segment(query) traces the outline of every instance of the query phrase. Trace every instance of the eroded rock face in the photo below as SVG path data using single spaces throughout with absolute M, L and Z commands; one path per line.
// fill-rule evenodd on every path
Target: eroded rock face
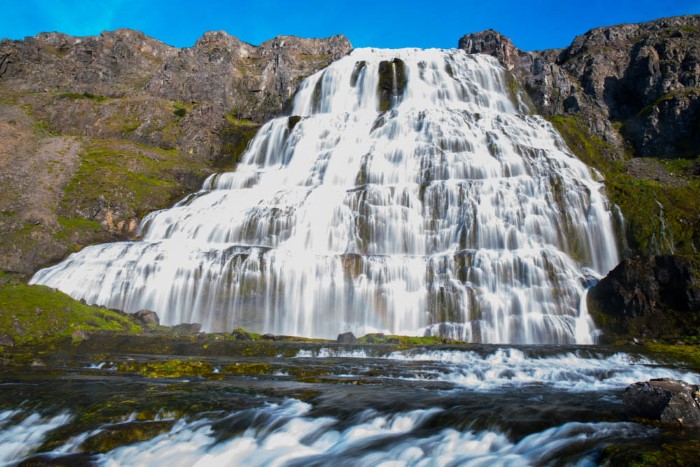
M 621 133 L 640 156 L 657 155 L 673 157 L 694 155 L 700 142 L 700 40 L 700 15 L 661 19 L 643 24 L 628 24 L 594 29 L 578 37 L 566 49 L 529 52 L 518 50 L 508 38 L 492 30 L 466 35 L 459 42 L 459 47 L 470 53 L 486 53 L 497 57 L 518 79 L 528 92 L 541 112 L 547 115 L 577 114 L 597 134 L 623 151 Z
M 700 324 L 700 282 L 694 274 L 689 261 L 673 254 L 648 257 L 636 257 L 623 261 L 588 292 L 588 307 L 595 322 L 603 331 L 607 340 L 632 337 L 653 338 L 673 338 L 688 335 L 696 335 Z
M 197 156 L 215 159 L 221 150 L 220 133 L 228 120 L 250 120 L 259 124 L 281 113 L 304 78 L 348 53 L 352 48 L 347 38 L 339 35 L 324 39 L 306 39 L 289 36 L 278 37 L 255 47 L 223 32 L 208 32 L 190 48 L 174 48 L 136 31 L 122 29 L 92 37 L 77 38 L 58 33 L 45 33 L 22 40 L 0 42 L 0 87 L 17 92 L 45 92 L 49 94 L 32 102 L 35 112 L 56 131 L 101 138 L 126 137 L 130 140 L 167 149 L 177 148 Z M 67 93 L 61 99 L 48 99 L 58 91 Z
M 46 33 L 20 40 L 0 41 L 0 234 L 0 269 L 30 276 L 35 270 L 57 261 L 86 244 L 134 238 L 140 218 L 148 212 L 169 206 L 186 193 L 197 190 L 206 176 L 215 171 L 232 170 L 262 122 L 283 112 L 302 79 L 349 52 L 352 46 L 343 35 L 323 39 L 306 39 L 284 36 L 253 47 L 223 32 L 208 32 L 191 48 L 177 49 L 132 30 L 122 29 L 92 37 L 73 37 L 58 33 Z
M 700 427 L 700 386 L 691 384 L 681 381 L 664 378 L 662 379 L 653 379 L 647 382 L 637 382 L 626 388 L 622 396 L 626 413 L 630 417 L 646 419 L 677 427 Z

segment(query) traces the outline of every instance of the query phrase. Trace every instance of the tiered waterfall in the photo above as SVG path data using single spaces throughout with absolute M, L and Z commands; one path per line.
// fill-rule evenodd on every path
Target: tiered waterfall
M 211 176 L 198 193 L 189 196 L 172 208 L 148 215 L 141 224 L 143 241 L 106 244 L 86 248 L 53 267 L 38 272 L 32 281 L 60 289 L 80 300 L 134 312 L 143 308 L 157 311 L 163 323 L 200 322 L 207 331 L 227 331 L 240 326 L 257 332 L 333 338 L 340 332 L 444 335 L 471 341 L 502 343 L 591 343 L 593 327 L 583 305 L 586 284 L 618 263 L 610 210 L 596 174 L 573 156 L 551 125 L 541 117 L 527 115 L 504 69 L 491 57 L 467 54 L 460 50 L 358 49 L 304 81 L 294 101 L 293 116 L 274 119 L 261 128 L 235 172 Z

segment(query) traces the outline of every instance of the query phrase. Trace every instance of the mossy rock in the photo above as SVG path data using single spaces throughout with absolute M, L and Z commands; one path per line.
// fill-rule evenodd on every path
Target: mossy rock
M 401 100 L 407 85 L 407 76 L 405 63 L 400 59 L 396 58 L 391 61 L 381 61 L 379 65 L 379 78 L 377 88 L 379 99 L 379 111 L 387 111 L 396 106 Z
M 174 360 L 157 361 L 153 360 L 145 362 L 132 361 L 124 362 L 117 363 L 117 371 L 128 373 L 134 373 L 151 378 L 174 378 L 197 377 L 208 376 L 213 373 L 213 368 L 210 363 L 202 361 L 197 361 L 173 359 Z
M 273 366 L 265 363 L 255 362 L 249 363 L 235 363 L 222 368 L 223 373 L 234 375 L 265 375 L 272 374 L 274 370 Z
M 170 420 L 165 420 L 161 421 L 152 421 L 146 422 L 136 421 L 112 425 L 105 428 L 100 433 L 88 438 L 82 443 L 81 448 L 85 453 L 104 453 L 120 447 L 135 443 L 149 440 L 159 435 L 168 431 L 172 428 L 174 421 Z

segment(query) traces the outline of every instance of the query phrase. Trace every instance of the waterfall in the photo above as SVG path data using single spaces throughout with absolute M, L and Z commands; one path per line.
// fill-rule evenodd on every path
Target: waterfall
M 296 96 L 291 117 L 277 118 L 262 126 L 235 172 L 211 176 L 198 193 L 189 196 L 172 208 L 147 215 L 141 225 L 142 241 L 89 246 L 53 267 L 39 271 L 31 281 L 60 289 L 79 300 L 134 312 L 144 308 L 157 311 L 163 323 L 200 322 L 207 331 L 227 331 L 240 326 L 259 332 L 333 338 L 340 332 L 442 335 L 477 342 L 508 343 L 591 343 L 593 327 L 582 299 L 587 282 L 611 269 L 618 261 L 609 208 L 599 177 L 572 155 L 552 126 L 541 117 L 522 114 L 506 87 L 505 71 L 493 57 L 467 54 L 460 50 L 359 49 L 305 80 Z

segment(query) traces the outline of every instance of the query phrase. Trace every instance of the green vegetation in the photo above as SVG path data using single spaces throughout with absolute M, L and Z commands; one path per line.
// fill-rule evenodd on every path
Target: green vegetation
M 422 337 L 418 336 L 385 335 L 380 333 L 378 334 L 368 334 L 359 338 L 358 339 L 358 344 L 388 344 L 397 345 L 401 347 L 407 347 L 427 345 L 437 345 L 449 343 L 452 344 L 464 344 L 464 342 L 456 341 L 437 336 Z
M 188 111 L 187 107 L 184 103 L 180 102 L 174 102 L 173 105 L 174 109 L 173 113 L 176 117 L 180 118 L 184 117 L 187 113 Z
M 99 222 L 78 217 L 76 218 L 68 218 L 59 216 L 58 221 L 62 228 L 62 229 L 54 235 L 59 240 L 70 241 L 77 236 L 79 236 L 87 232 L 90 233 L 96 233 L 101 231 L 102 227 Z
M 241 119 L 235 118 L 231 112 L 226 115 L 226 120 L 220 129 L 219 133 L 222 143 L 221 154 L 222 152 L 222 159 L 218 161 L 218 167 L 226 170 L 234 168 L 239 162 L 249 143 L 254 137 L 261 125 L 246 119 Z
M 700 259 L 698 252 L 700 248 L 700 180 L 695 177 L 687 177 L 687 183 L 671 185 L 657 181 L 640 179 L 627 173 L 625 162 L 612 158 L 616 151 L 607 143 L 592 135 L 583 122 L 575 117 L 554 116 L 550 119 L 570 148 L 582 161 L 598 170 L 603 174 L 609 199 L 619 207 L 625 221 L 625 230 L 626 240 L 629 250 L 627 254 L 651 254 L 674 253 Z M 672 160 L 662 162 L 669 170 L 673 168 L 676 175 L 684 175 L 690 167 L 691 162 L 686 160 Z
M 137 421 L 115 424 L 86 439 L 81 446 L 82 452 L 93 453 L 104 453 L 120 447 L 138 442 L 146 441 L 170 430 L 174 423 L 173 420 L 144 421 Z
M 696 371 L 700 371 L 700 344 L 700 336 L 696 336 L 695 339 L 688 339 L 689 341 L 693 341 L 694 345 L 674 345 L 655 342 L 650 342 L 645 344 L 645 349 L 656 355 L 663 358 L 685 363 L 692 367 Z
M 104 102 L 110 99 L 106 97 L 99 95 L 94 95 L 88 92 L 79 93 L 73 92 L 68 92 L 57 95 L 59 98 L 66 99 L 88 99 L 93 100 L 97 102 Z
M 651 446 L 647 443 L 642 444 L 634 443 L 630 446 L 612 445 L 604 449 L 601 465 L 616 465 L 634 467 L 677 467 L 695 465 L 700 457 L 700 441 L 696 440 L 685 440 L 681 442 L 680 441 L 665 443 L 655 446 Z
M 111 310 L 86 305 L 76 301 L 64 293 L 42 286 L 30 286 L 0 271 L 0 335 L 7 335 L 17 344 L 39 342 L 44 340 L 71 337 L 75 331 L 110 331 L 129 334 L 142 331 L 141 327 L 137 325 L 127 316 Z
M 151 378 L 179 378 L 197 376 L 207 376 L 213 374 L 213 367 L 208 362 L 187 360 L 174 359 L 164 361 L 156 360 L 145 362 L 130 361 L 118 363 L 117 368 L 119 372 L 134 373 Z
M 73 177 L 64 190 L 65 195 L 62 204 L 62 211 L 67 214 L 61 223 L 64 227 L 77 224 L 81 227 L 95 228 L 95 224 L 90 221 L 80 221 L 76 220 L 82 213 L 95 212 L 96 208 L 111 211 L 114 224 L 141 216 L 149 212 L 169 205 L 194 187 L 185 185 L 180 181 L 179 174 L 189 172 L 197 174 L 202 178 L 207 174 L 195 163 L 174 150 L 156 149 L 122 141 L 106 140 L 92 140 L 85 147 L 85 151 L 81 156 L 80 164 Z M 200 180 L 194 180 L 197 185 Z

